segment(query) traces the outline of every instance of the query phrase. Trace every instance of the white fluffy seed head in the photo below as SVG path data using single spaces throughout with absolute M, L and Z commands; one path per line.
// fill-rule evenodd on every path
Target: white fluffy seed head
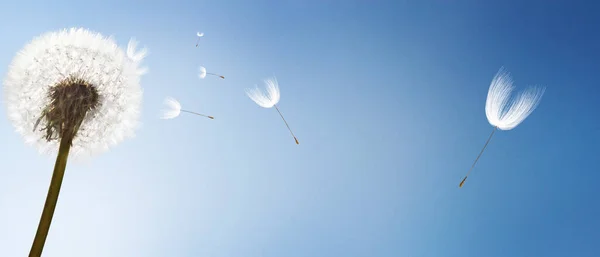
M 175 99 L 171 97 L 167 97 L 164 101 L 165 106 L 166 104 L 166 109 L 163 109 L 160 119 L 171 119 L 175 118 L 179 116 L 181 111 L 181 104 Z
M 35 144 L 41 152 L 55 154 L 58 150 L 59 140 L 47 141 L 44 137 L 45 133 L 34 127 L 43 110 L 50 103 L 49 89 L 61 81 L 71 76 L 87 81 L 96 88 L 99 96 L 99 102 L 96 108 L 88 112 L 73 142 L 71 150 L 73 157 L 83 154 L 89 155 L 106 151 L 126 138 L 133 137 L 138 126 L 142 99 L 142 89 L 140 85 L 140 79 L 143 69 L 138 66 L 147 53 L 135 53 L 135 46 L 128 48 L 131 60 L 112 38 L 81 28 L 72 28 L 59 31 L 46 33 L 36 38 L 17 53 L 10 66 L 4 81 L 5 99 L 9 117 L 18 133 L 24 136 L 26 143 Z M 44 127 L 46 121 L 42 119 L 38 127 Z
M 502 130 L 511 130 L 521 123 L 533 112 L 540 102 L 545 91 L 545 87 L 530 87 L 520 94 L 517 95 L 514 99 L 510 99 L 511 94 L 514 89 L 513 81 L 508 72 L 502 67 L 492 81 L 488 92 L 488 96 L 486 102 L 486 115 L 490 124 L 497 127 Z
M 265 108 L 271 108 L 279 102 L 280 98 L 280 92 L 276 78 L 272 77 L 264 80 L 265 85 L 266 89 L 266 94 L 262 91 L 257 86 L 253 89 L 246 89 L 246 93 L 250 99 L 254 101 L 258 105 Z
M 207 71 L 205 67 L 201 66 L 199 66 L 198 73 L 199 71 L 198 75 L 200 79 L 204 79 L 206 77 L 207 73 Z

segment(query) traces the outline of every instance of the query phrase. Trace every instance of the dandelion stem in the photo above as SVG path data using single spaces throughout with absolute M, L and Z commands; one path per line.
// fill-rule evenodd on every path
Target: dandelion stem
M 215 119 L 214 118 L 213 116 L 210 116 L 202 114 L 195 112 L 184 110 L 180 110 L 183 112 L 194 114 L 200 116 L 206 117 L 211 119 Z
M 45 127 L 41 130 L 45 132 L 46 141 L 51 141 L 58 137 L 60 141 L 59 149 L 46 199 L 40 220 L 30 252 L 29 257 L 40 257 L 42 253 L 56 207 L 67 163 L 69 152 L 73 141 L 88 111 L 94 109 L 97 105 L 99 96 L 95 87 L 83 80 L 75 77 L 70 77 L 60 82 L 51 88 L 50 93 L 51 102 L 42 112 L 34 127 L 38 126 L 41 120 L 45 120 Z
M 206 74 L 217 76 L 223 79 L 226 78 L 224 76 L 213 73 L 211 73 L 207 72 Z
M 288 129 L 295 140 L 296 144 L 299 144 L 299 142 L 297 138 L 295 136 L 287 122 L 277 106 L 278 105 L 274 105 L 275 108 L 283 120 Z
M 200 37 L 199 36 L 197 43 L 196 42 L 196 47 L 198 47 L 200 41 Z
M 49 231 L 51 223 L 57 203 L 64 175 L 68 157 L 72 141 L 72 137 L 66 137 L 61 139 L 60 145 L 51 180 L 43 210 L 37 230 L 29 255 L 29 257 L 40 257 L 42 253 Z
M 477 157 L 469 170 L 464 178 L 459 185 L 459 187 L 462 187 L 464 184 L 467 178 L 470 174 L 481 156 L 486 148 L 497 129 L 497 127 L 494 127 L 494 129 L 490 135 L 482 149 Z

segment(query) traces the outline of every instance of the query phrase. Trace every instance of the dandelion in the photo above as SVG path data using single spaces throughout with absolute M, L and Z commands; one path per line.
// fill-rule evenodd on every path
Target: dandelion
M 215 117 L 202 114 L 195 112 L 184 110 L 182 108 L 180 103 L 175 99 L 171 97 L 167 97 L 164 101 L 164 104 L 168 107 L 162 111 L 161 119 L 171 119 L 175 118 L 179 116 L 181 112 L 184 112 L 213 119 Z
M 490 141 L 496 130 L 510 130 L 516 127 L 521 123 L 533 112 L 540 102 L 545 91 L 545 87 L 530 87 L 511 101 L 510 96 L 514 88 L 512 80 L 508 72 L 501 68 L 491 83 L 488 93 L 485 110 L 488 121 L 494 128 L 482 149 L 464 178 L 459 185 L 459 188 L 463 186 L 468 176 L 483 153 Z
M 199 73 L 198 75 L 200 79 L 204 79 L 205 78 L 207 74 L 217 76 L 223 79 L 226 77 L 213 73 L 208 73 L 205 67 L 201 66 L 199 66 Z
M 200 40 L 200 38 L 204 36 L 204 33 L 198 32 L 196 33 L 198 34 L 196 34 L 198 38 L 198 40 L 196 46 L 197 47 L 198 47 Z
M 140 85 L 140 75 L 146 72 L 139 64 L 146 54 L 146 50 L 135 52 L 135 41 L 130 41 L 127 54 L 111 39 L 87 29 L 72 29 L 46 33 L 35 39 L 24 47 L 16 56 L 11 63 L 4 85 L 8 115 L 18 133 L 22 135 L 27 143 L 36 144 L 41 152 L 58 154 L 46 200 L 29 256 L 41 257 L 56 206 L 69 154 L 74 157 L 84 153 L 99 153 L 133 135 L 137 127 L 142 98 L 142 91 Z
M 295 136 L 287 122 L 282 114 L 279 109 L 277 105 L 280 99 L 280 92 L 277 81 L 275 77 L 267 79 L 263 80 L 266 84 L 267 94 L 264 94 L 257 86 L 253 89 L 247 89 L 246 92 L 250 99 L 254 101 L 258 105 L 264 108 L 270 108 L 275 107 L 275 108 L 284 122 L 291 134 L 295 140 L 296 144 L 299 144 L 299 142 Z

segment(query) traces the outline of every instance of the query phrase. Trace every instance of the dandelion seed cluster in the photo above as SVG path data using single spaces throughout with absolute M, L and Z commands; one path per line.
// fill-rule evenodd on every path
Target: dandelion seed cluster
M 17 132 L 22 135 L 27 143 L 36 145 L 41 152 L 55 154 L 58 149 L 59 141 L 46 138 L 46 131 L 39 129 L 54 126 L 45 119 L 40 119 L 45 109 L 52 103 L 51 90 L 67 79 L 75 79 L 92 86 L 98 95 L 97 104 L 86 115 L 74 139 L 71 150 L 73 155 L 100 153 L 129 137 L 133 137 L 138 126 L 142 97 L 142 89 L 140 85 L 140 78 L 148 69 L 139 65 L 147 53 L 145 49 L 136 53 L 136 41 L 131 40 L 126 54 L 112 38 L 81 28 L 72 28 L 65 30 L 43 34 L 25 46 L 14 58 L 4 81 L 5 99 L 9 117 Z
M 45 119 L 47 125 L 42 129 L 46 131 L 46 141 L 57 140 L 71 140 L 76 134 L 87 113 L 95 109 L 98 104 L 98 94 L 95 86 L 75 76 L 71 76 L 49 89 L 50 104 L 46 106 L 41 115 L 36 122 L 34 129 L 35 130 L 41 121 Z

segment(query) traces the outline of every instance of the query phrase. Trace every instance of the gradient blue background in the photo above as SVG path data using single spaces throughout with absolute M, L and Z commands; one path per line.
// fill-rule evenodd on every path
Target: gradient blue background
M 87 162 L 70 163 L 45 251 L 44 257 L 94 256 L 143 257 L 226 257 L 323 257 L 384 256 L 463 257 L 600 256 L 600 161 L 599 139 L 600 5 L 594 1 L 299 1 L 107 1 L 3 2 L 0 11 L 2 43 L 0 54 L 0 73 L 3 77 L 14 54 L 35 36 L 47 31 L 80 25 L 114 37 L 124 47 L 132 35 L 151 50 L 146 62 L 151 72 L 142 79 L 145 95 L 141 128 L 135 138 Z M 3 153 L 0 174 L 0 257 L 25 256 L 28 252 L 45 198 L 54 158 L 40 156 L 33 147 L 26 146 L 2 112 L 0 122 L 0 149 Z M 516 129 L 497 133 L 463 189 L 457 186 L 492 130 L 485 117 L 484 108 L 489 82 L 502 65 L 512 73 L 519 91 L 534 83 L 548 88 L 538 109 Z M 272 74 L 278 77 L 282 94 L 280 107 L 302 144 L 296 146 L 275 110 L 259 108 L 243 92 Z M 177 97 L 185 108 L 216 116 L 212 121 L 185 114 L 171 121 L 157 119 L 165 96 Z M 211 76 L 201 81 L 196 75 L 199 64 L 226 76 L 225 81 Z M 197 30 L 206 34 L 195 49 Z

